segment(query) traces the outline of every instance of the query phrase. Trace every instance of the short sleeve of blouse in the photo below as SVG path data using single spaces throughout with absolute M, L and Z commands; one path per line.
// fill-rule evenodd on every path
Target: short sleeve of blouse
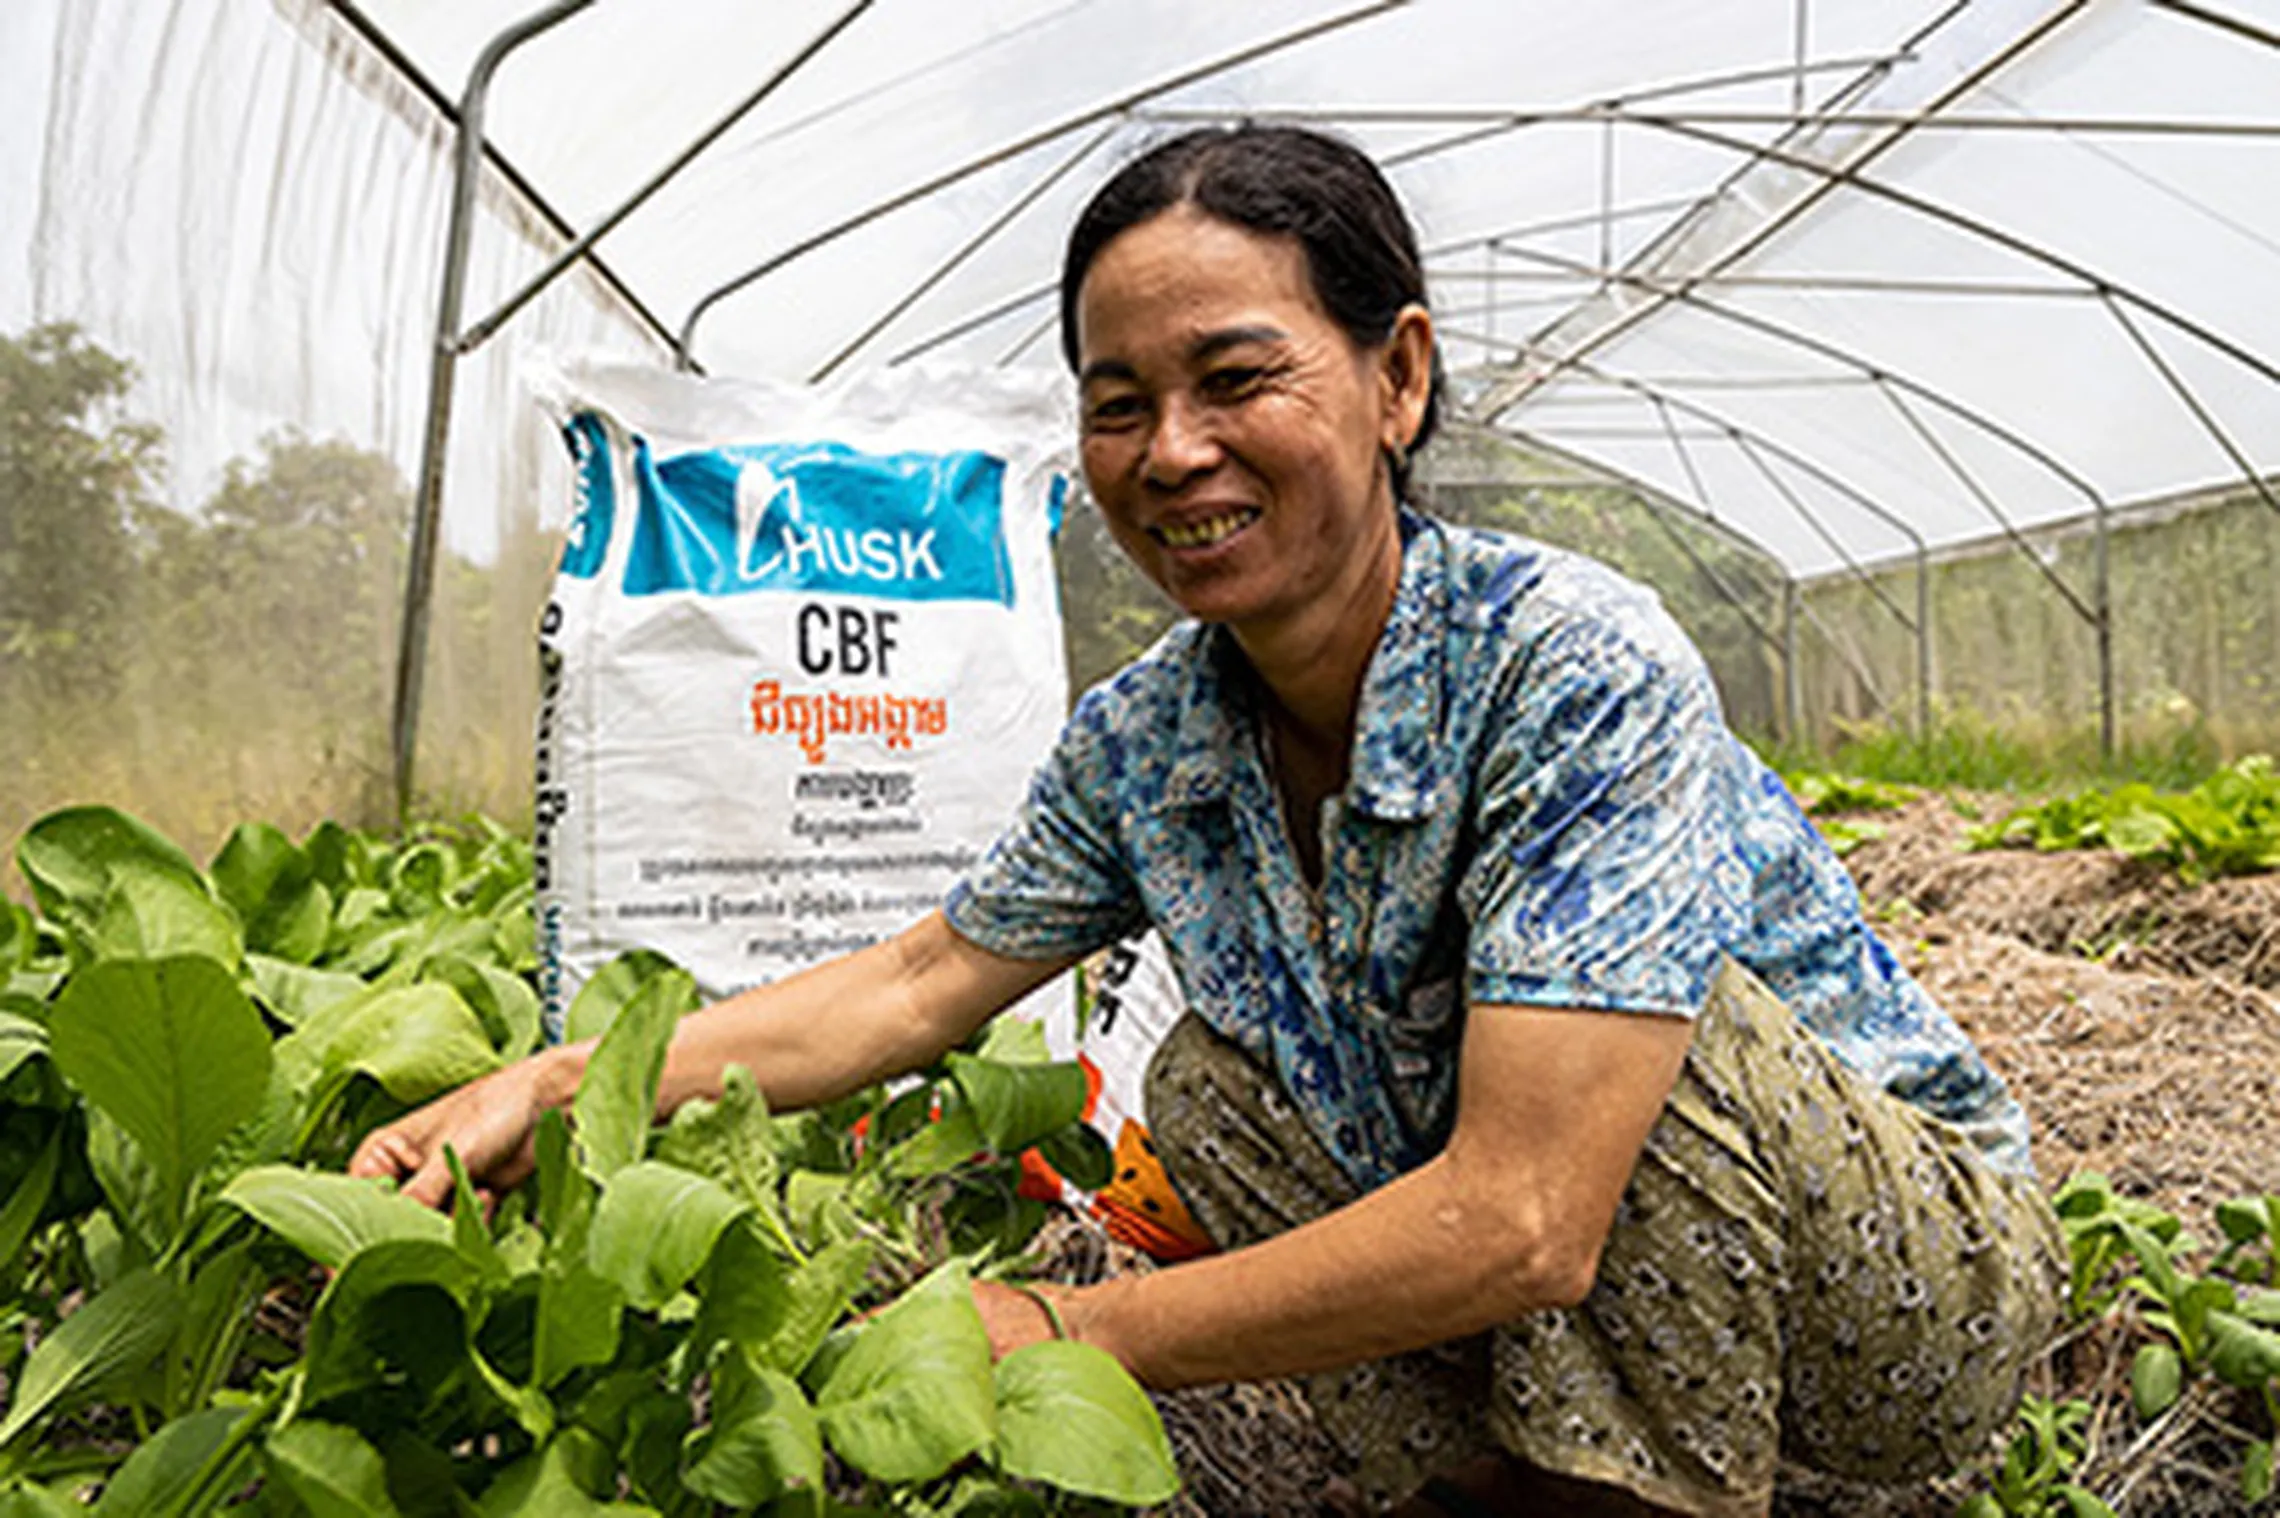
M 1652 638 L 1610 623 L 1579 619 L 1551 632 L 1515 668 L 1478 784 L 1477 849 L 1461 886 L 1469 920 L 1468 993 L 1472 1001 L 1692 1015 L 1702 1006 L 1723 951 L 1746 927 L 1750 885 L 1737 849 L 1728 782 L 1734 760 L 1712 686 L 1697 653 L 1658 613 Z
M 1144 910 L 1109 823 L 1096 801 L 1106 790 L 1097 777 L 1086 778 L 1081 725 L 1074 721 L 1035 775 L 1019 814 L 946 898 L 944 913 L 959 934 L 986 949 L 1012 958 L 1053 959 L 1086 953 L 1144 929 Z

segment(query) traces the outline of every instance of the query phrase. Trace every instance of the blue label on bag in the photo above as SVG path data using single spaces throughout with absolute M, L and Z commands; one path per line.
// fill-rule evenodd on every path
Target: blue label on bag
M 654 459 L 643 442 L 634 461 L 641 506 L 623 588 L 632 595 L 686 590 L 715 596 L 755 592 L 827 592 L 922 601 L 967 600 L 1014 605 L 1013 577 L 1002 529 L 1003 462 L 982 452 L 869 454 L 834 443 L 745 445 Z
M 600 572 L 607 553 L 615 515 L 614 480 L 607 432 L 597 417 L 589 413 L 579 413 L 564 427 L 564 435 L 573 456 L 575 508 L 567 528 L 560 567 L 563 576 L 590 580 Z

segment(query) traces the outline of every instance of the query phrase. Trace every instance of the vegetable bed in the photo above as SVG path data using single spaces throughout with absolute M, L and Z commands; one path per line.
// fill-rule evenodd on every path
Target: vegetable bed
M 37 910 L 0 902 L 0 1366 L 0 1518 L 55 1514 L 532 1514 L 1057 1514 L 1163 1502 L 1178 1488 L 1169 1447 L 1148 1397 L 1103 1353 L 1071 1342 L 1040 1343 L 993 1362 L 968 1281 L 1019 1270 L 1045 1208 L 1018 1193 L 1019 1155 L 1038 1147 L 1072 1179 L 1105 1178 L 1106 1148 L 1076 1121 L 1086 1090 L 1077 1066 L 1049 1062 L 1038 1030 L 1006 1019 L 904 1088 L 870 1090 L 821 1112 L 771 1116 L 748 1072 L 732 1069 L 720 1100 L 689 1102 L 663 1127 L 650 1122 L 666 1041 L 697 995 L 688 976 L 653 955 L 627 956 L 594 979 L 570 1011 L 571 1030 L 603 1037 L 571 1113 L 541 1123 L 534 1179 L 486 1213 L 464 1185 L 448 1217 L 339 1171 L 358 1138 L 377 1123 L 529 1052 L 539 1037 L 528 846 L 483 821 L 394 843 L 327 823 L 298 843 L 265 823 L 240 826 L 208 868 L 124 813 L 81 807 L 42 819 L 17 848 Z

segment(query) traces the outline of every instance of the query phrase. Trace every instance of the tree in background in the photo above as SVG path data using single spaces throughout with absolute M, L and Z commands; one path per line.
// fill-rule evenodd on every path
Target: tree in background
M 394 599 L 400 590 L 410 507 L 409 490 L 391 459 L 340 439 L 313 440 L 290 428 L 263 438 L 258 460 L 232 459 L 220 485 L 195 517 L 166 523 L 166 544 L 151 556 L 150 590 L 186 650 L 211 672 L 203 681 L 187 669 L 182 683 L 258 691 L 261 701 L 335 729 L 345 722 L 370 727 L 382 718 L 388 698 Z
M 18 711 L 25 699 L 104 699 L 116 693 L 123 674 L 127 622 L 136 564 L 136 533 L 163 467 L 163 435 L 157 427 L 126 417 L 122 405 L 136 375 L 132 364 L 101 349 L 71 323 L 35 326 L 18 338 L 0 337 L 0 691 Z

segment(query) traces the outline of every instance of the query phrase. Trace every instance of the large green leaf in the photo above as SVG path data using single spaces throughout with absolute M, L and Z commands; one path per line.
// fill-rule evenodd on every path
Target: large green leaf
M 230 1479 L 244 1455 L 200 1493 L 191 1491 L 190 1484 L 210 1459 L 219 1453 L 235 1428 L 250 1412 L 244 1407 L 213 1407 L 190 1412 L 164 1425 L 137 1448 L 107 1482 L 91 1518 L 165 1518 L 184 1511 L 183 1502 L 200 1494 L 210 1503 L 240 1483 Z
M 132 1138 L 157 1177 L 167 1220 L 178 1219 L 189 1183 L 228 1133 L 260 1108 L 268 1088 L 272 1055 L 266 1028 L 227 970 L 205 958 L 183 957 L 153 961 L 111 961 L 90 966 L 74 976 L 53 1008 L 50 1030 L 54 1063 L 93 1106 L 114 1120 Z
M 433 975 L 451 985 L 476 1014 L 501 1058 L 510 1061 L 523 1057 L 536 1047 L 541 1033 L 541 1009 L 537 995 L 521 976 L 482 962 L 456 958 L 433 966 Z
M 946 1099 L 939 1115 L 888 1151 L 882 1165 L 889 1175 L 907 1179 L 944 1174 L 965 1164 L 990 1145 L 970 1104 L 961 1098 Z
M 0 1422 L 0 1447 L 7 1446 L 47 1413 L 65 1409 L 149 1367 L 172 1341 L 179 1313 L 179 1289 L 168 1277 L 145 1268 L 132 1272 L 96 1295 L 67 1317 L 29 1354 L 12 1388 L 13 1400 L 5 1420 Z
M 204 877 L 192 859 L 173 843 L 137 819 L 105 806 L 67 808 L 42 818 L 26 831 L 17 848 L 18 862 L 43 913 L 60 923 L 92 926 L 110 889 L 114 870 L 126 864 L 170 874 L 203 890 Z
M 633 949 L 617 956 L 599 970 L 579 989 L 565 1015 L 564 1039 L 574 1043 L 599 1036 L 613 1024 L 623 1008 L 651 981 L 675 968 L 669 957 L 648 949 Z
M 336 971 L 313 968 L 260 953 L 249 953 L 244 961 L 255 994 L 276 1019 L 290 1028 L 299 1028 L 325 1010 L 371 993 L 372 987 L 360 977 Z
M 1150 1399 L 1110 1356 L 1088 1344 L 1056 1340 L 1029 1345 L 1006 1356 L 995 1368 L 998 1403 L 997 1461 L 1006 1472 L 1089 1496 L 1134 1506 L 1150 1506 L 1168 1501 L 1179 1489 L 1179 1478 L 1169 1442 Z
M 642 1158 L 654 1117 L 657 1089 L 672 1036 L 681 1016 L 696 1004 L 693 979 L 676 969 L 651 979 L 623 1008 L 590 1057 L 573 1104 L 577 1145 L 586 1170 L 603 1180 Z
M 378 1451 L 353 1429 L 321 1422 L 301 1421 L 271 1435 L 265 1449 L 268 1477 L 290 1493 L 313 1518 L 397 1518 L 399 1510 L 387 1490 L 385 1466 Z
M 978 1058 L 1004 1064 L 1051 1064 L 1052 1059 L 1043 1024 L 1037 1020 L 1007 1015 L 997 1017 L 988 1022 L 978 1044 L 972 1051 Z
M 929 1481 L 988 1445 L 996 1435 L 996 1404 L 988 1336 L 970 1297 L 970 1280 L 962 1265 L 945 1265 L 863 1326 L 818 1393 L 815 1406 L 833 1448 L 858 1469 L 887 1481 Z
M 783 1373 L 754 1364 L 733 1349 L 716 1368 L 712 1380 L 711 1425 L 690 1434 L 684 1447 L 685 1481 L 689 1488 L 720 1503 L 739 1508 L 757 1507 L 789 1492 L 822 1490 L 824 1457 L 816 1415 L 797 1383 Z
M 62 1123 L 56 1122 L 30 1167 L 22 1176 L 0 1209 L 0 1269 L 12 1268 L 17 1254 L 36 1227 L 49 1198 L 61 1160 L 64 1133 Z
M 674 1296 L 702 1269 L 723 1232 L 747 1207 L 710 1178 L 669 1164 L 645 1161 L 624 1167 L 608 1180 L 595 1212 L 588 1247 L 590 1268 L 616 1284 L 632 1306 L 655 1311 Z
M 480 1273 L 447 1242 L 416 1239 L 394 1239 L 371 1244 L 354 1255 L 331 1281 L 310 1316 L 305 1346 L 305 1403 L 315 1409 L 343 1395 L 383 1386 L 401 1388 L 423 1407 L 433 1405 L 476 1380 L 467 1349 L 469 1309 L 480 1287 Z
M 272 1164 L 243 1172 L 222 1189 L 219 1200 L 237 1208 L 320 1264 L 337 1270 L 363 1249 L 382 1241 L 412 1239 L 443 1241 L 453 1238 L 452 1224 L 441 1215 L 376 1181 Z
M 418 1102 L 458 1087 L 498 1067 L 499 1061 L 480 1021 L 450 985 L 428 982 L 388 990 L 360 1004 L 332 1030 L 322 1057 L 327 1078 L 357 1072 L 371 1077 L 399 1101 Z
M 655 1510 L 638 1504 L 605 1501 L 595 1494 L 609 1487 L 615 1475 L 615 1461 L 593 1436 L 578 1428 L 563 1429 L 542 1451 L 526 1457 L 504 1473 L 484 1493 L 476 1508 L 483 1518 L 637 1518 L 637 1514 L 655 1516 Z
M 723 1071 L 721 1096 L 717 1101 L 696 1097 L 679 1106 L 657 1144 L 657 1158 L 710 1176 L 755 1209 L 774 1209 L 779 1171 L 766 1101 L 747 1067 L 732 1064 Z
M 2260 1388 L 2280 1377 L 2280 1334 L 2256 1325 L 2231 1312 L 2211 1312 L 2207 1320 L 2210 1368 L 2220 1379 L 2233 1386 L 2249 1389 Z
M 955 1053 L 946 1056 L 947 1069 L 966 1099 L 991 1149 L 1002 1155 L 1013 1155 L 1080 1119 L 1088 1094 L 1088 1082 L 1079 1063 L 1072 1061 L 1046 1064 L 998 1062 Z
M 794 1375 L 804 1374 L 816 1352 L 863 1287 L 874 1250 L 869 1241 L 858 1239 L 840 1242 L 823 1249 L 795 1270 L 785 1283 L 782 1322 L 762 1340 L 745 1344 L 761 1363 Z
M 214 861 L 212 873 L 217 891 L 242 922 L 248 946 L 287 961 L 306 965 L 326 947 L 332 920 L 331 893 L 316 878 L 313 862 L 277 828 L 264 822 L 247 822 L 237 827 Z
M 557 1109 L 550 1109 L 541 1116 L 536 1137 L 541 1222 L 547 1238 L 541 1263 L 538 1313 L 534 1333 L 532 1383 L 547 1388 L 575 1369 L 609 1362 L 617 1353 L 624 1298 L 616 1285 L 590 1268 L 587 1251 L 598 1188 L 571 1158 L 568 1132 Z
M 85 953 L 98 960 L 196 955 L 235 970 L 243 954 L 243 937 L 234 916 L 210 895 L 203 880 L 185 880 L 172 872 L 136 859 L 114 865 L 108 890 L 90 928 L 80 939 Z
M 769 1342 L 785 1328 L 792 1303 L 788 1266 L 768 1247 L 749 1212 L 723 1232 L 698 1278 L 699 1312 L 688 1337 L 694 1355 L 701 1358 L 723 1341 L 758 1352 L 758 1347 Z
M 657 1158 L 709 1176 L 754 1210 L 767 1232 L 787 1254 L 798 1254 L 784 1220 L 776 1189 L 780 1173 L 771 1118 L 763 1096 L 749 1071 L 739 1064 L 725 1069 L 720 1100 L 695 1099 L 682 1103 L 655 1144 Z

